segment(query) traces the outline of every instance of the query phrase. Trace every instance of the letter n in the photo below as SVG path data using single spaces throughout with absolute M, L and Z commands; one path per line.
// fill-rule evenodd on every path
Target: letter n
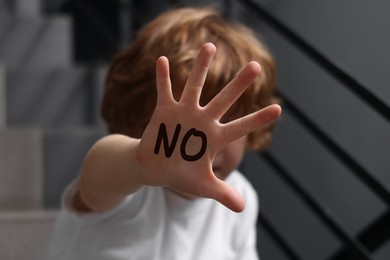
M 171 144 L 169 144 L 168 136 L 166 127 L 164 123 L 161 123 L 160 125 L 158 134 L 154 151 L 155 154 L 159 154 L 162 141 L 164 145 L 165 156 L 169 159 L 171 157 L 175 148 L 179 135 L 181 129 L 181 125 L 177 123 L 175 130 L 172 140 Z

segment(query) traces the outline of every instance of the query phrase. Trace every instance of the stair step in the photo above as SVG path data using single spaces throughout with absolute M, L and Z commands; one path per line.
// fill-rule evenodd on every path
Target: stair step
M 0 130 L 0 209 L 5 210 L 30 209 L 38 209 L 42 208 L 43 194 L 43 159 L 42 155 L 43 143 L 43 134 L 41 130 L 37 129 L 22 129 L 13 128 Z
M 12 7 L 11 9 L 11 4 L 10 0 L 0 0 L 0 15 L 3 16 L 8 14 L 11 13 Z
M 7 101 L 7 124 L 11 126 L 19 126 L 59 127 L 62 126 L 66 127 L 102 125 L 99 113 L 99 108 L 102 91 L 102 86 L 101 77 L 99 73 L 100 69 L 93 71 L 85 67 L 71 67 L 73 68 L 54 69 L 45 71 L 28 69 L 8 70 L 7 75 L 6 89 Z
M 14 212 L 0 212 L 0 259 L 20 259 L 39 260 L 43 259 L 47 251 L 47 246 L 49 242 L 56 218 L 58 214 L 58 211 L 18 211 Z
M 6 127 L 6 107 L 5 88 L 5 69 L 0 63 L 0 130 Z
M 45 130 L 44 143 L 44 156 L 45 160 L 44 167 L 44 202 L 45 208 L 56 208 L 60 207 L 60 203 L 61 195 L 66 186 L 79 175 L 80 169 L 84 158 L 87 152 L 96 141 L 105 134 L 102 130 L 94 128 L 62 128 L 58 129 L 49 129 Z
M 54 67 L 65 67 L 71 65 L 72 51 L 72 36 L 71 19 L 66 16 L 52 16 L 47 18 L 39 17 L 13 16 L 2 15 L 0 19 L 0 60 L 7 65 L 8 68 L 17 68 L 21 66 L 29 68 L 35 68 L 46 69 Z
M 41 12 L 41 0 L 13 0 L 14 2 L 14 12 L 19 15 L 26 16 L 39 16 Z
M 41 12 L 42 9 L 41 4 L 41 0 L 0 0 L 0 14 L 4 15 L 15 14 L 23 16 L 39 16 Z

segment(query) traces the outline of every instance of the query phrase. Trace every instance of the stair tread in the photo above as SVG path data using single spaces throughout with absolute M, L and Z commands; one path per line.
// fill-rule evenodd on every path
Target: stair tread
M 63 15 L 58 15 L 51 17 L 42 17 L 11 15 L 5 15 L 0 18 L 0 59 L 7 64 L 7 66 L 13 68 L 21 65 L 31 67 L 48 68 L 54 66 L 65 66 L 71 64 L 72 50 L 71 18 Z
M 43 135 L 41 129 L 25 128 L 13 128 L 11 129 L 0 129 L 0 208 L 9 210 L 16 209 L 35 209 L 42 208 L 43 192 L 42 194 L 43 186 Z
M 58 216 L 59 212 L 59 210 L 19 210 L 17 211 L 4 211 L 0 212 L 0 223 L 4 223 L 6 222 L 13 223 L 28 222 L 32 222 L 53 221 Z
M 93 125 L 101 125 L 99 113 L 99 108 L 103 85 L 103 75 L 105 71 L 104 66 L 91 69 L 84 66 L 75 66 L 73 67 L 59 68 L 48 70 L 36 70 L 27 68 L 17 69 L 12 69 L 7 71 L 6 93 L 7 95 L 7 122 L 9 125 L 22 126 L 32 126 L 36 125 L 45 127 L 52 126 Z

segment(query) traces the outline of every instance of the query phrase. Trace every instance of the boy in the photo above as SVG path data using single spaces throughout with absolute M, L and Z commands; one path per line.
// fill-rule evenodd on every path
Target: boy
M 49 259 L 214 259 L 258 259 L 255 240 L 258 203 L 255 191 L 244 177 L 236 170 L 247 147 L 262 149 L 270 139 L 272 123 L 281 113 L 279 105 L 273 105 L 274 67 L 272 58 L 250 30 L 241 25 L 233 25 L 225 21 L 212 9 L 199 9 L 183 8 L 162 14 L 144 28 L 130 47 L 114 59 L 108 72 L 101 112 L 111 134 L 98 141 L 86 155 L 80 176 L 63 194 L 63 209 L 58 219 L 49 253 Z

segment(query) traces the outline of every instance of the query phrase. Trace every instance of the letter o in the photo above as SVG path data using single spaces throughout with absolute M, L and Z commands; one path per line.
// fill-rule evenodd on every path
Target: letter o
M 198 160 L 203 156 L 206 151 L 207 145 L 207 138 L 204 132 L 196 130 L 195 128 L 191 128 L 185 135 L 183 138 L 180 149 L 181 155 L 184 160 L 189 161 L 194 161 Z M 187 154 L 185 149 L 188 141 L 191 136 L 201 137 L 202 145 L 198 153 L 197 153 L 193 155 L 189 155 Z

